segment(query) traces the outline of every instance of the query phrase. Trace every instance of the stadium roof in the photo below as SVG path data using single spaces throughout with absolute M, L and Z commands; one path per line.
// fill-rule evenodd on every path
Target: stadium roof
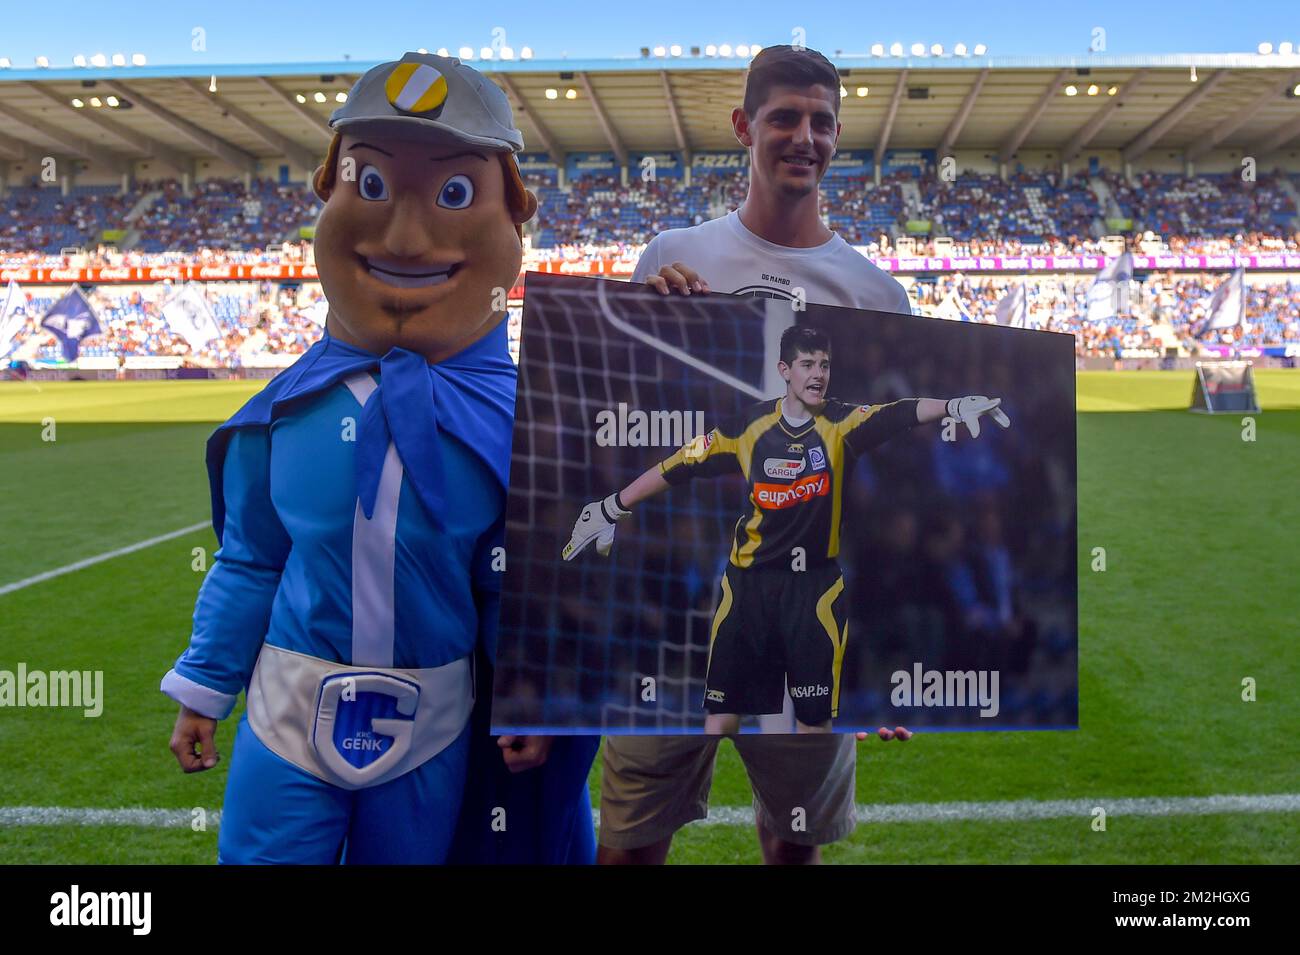
M 1044 150 L 1068 161 L 1086 150 L 1115 150 L 1134 163 L 1154 148 L 1195 160 L 1215 149 L 1262 157 L 1300 148 L 1300 55 L 1210 54 L 1134 56 L 1096 54 L 1073 57 L 910 57 L 834 56 L 844 87 L 842 149 L 890 149 L 983 150 L 1007 160 L 1024 150 Z M 253 172 L 259 160 L 288 159 L 309 169 L 321 158 L 329 137 L 327 121 L 337 99 L 372 63 L 344 61 L 289 64 L 0 70 L 0 162 L 30 161 L 48 155 L 89 161 L 98 168 L 125 172 L 134 162 L 153 158 L 178 171 L 191 171 L 195 160 L 218 158 L 238 170 Z M 548 152 L 557 162 L 570 152 L 611 151 L 624 160 L 631 151 L 736 150 L 728 113 L 741 99 L 745 62 L 734 59 L 685 57 L 582 60 L 470 61 L 507 91 L 530 151 Z M 112 95 L 123 106 L 94 108 L 92 96 L 105 104 Z

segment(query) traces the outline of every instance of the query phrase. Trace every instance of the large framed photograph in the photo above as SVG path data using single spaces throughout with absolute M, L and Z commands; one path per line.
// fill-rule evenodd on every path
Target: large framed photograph
M 529 273 L 526 289 L 494 707 L 497 732 L 640 733 L 859 731 L 897 724 L 937 729 L 1072 728 L 1077 726 L 1077 600 L 1073 341 L 1067 335 L 729 295 L 664 296 L 643 285 Z M 664 475 L 659 492 L 624 511 L 611 498 L 647 473 Z M 791 326 L 823 336 L 827 348 L 782 359 L 781 344 Z M 958 402 L 974 397 L 998 398 L 998 407 L 966 424 Z M 585 517 L 608 525 L 570 557 Z M 916 397 L 944 402 L 936 419 L 919 424 Z M 783 403 L 816 407 L 808 421 L 792 423 Z

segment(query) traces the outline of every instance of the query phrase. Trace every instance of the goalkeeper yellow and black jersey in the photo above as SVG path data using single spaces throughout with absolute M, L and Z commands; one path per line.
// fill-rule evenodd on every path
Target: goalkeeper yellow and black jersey
M 673 486 L 692 479 L 738 472 L 745 477 L 749 489 L 748 508 L 736 523 L 730 562 L 740 568 L 781 563 L 791 566 L 800 547 L 809 565 L 834 558 L 838 555 L 843 489 L 854 456 L 917 424 L 915 399 L 905 399 L 888 404 L 859 406 L 828 399 L 810 421 L 794 428 L 782 415 L 783 399 L 770 399 L 753 405 L 739 417 L 697 437 L 659 465 L 662 475 Z

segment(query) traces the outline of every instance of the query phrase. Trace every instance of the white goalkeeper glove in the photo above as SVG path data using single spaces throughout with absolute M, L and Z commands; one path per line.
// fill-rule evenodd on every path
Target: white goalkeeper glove
M 571 537 L 562 552 L 563 560 L 569 561 L 575 558 L 590 544 L 595 540 L 597 553 L 607 557 L 613 545 L 617 522 L 631 515 L 631 511 L 622 507 L 615 492 L 602 501 L 594 501 L 585 505 L 574 526 Z
M 990 398 L 983 396 L 966 396 L 949 399 L 946 406 L 947 415 L 958 423 L 965 423 L 973 439 L 979 436 L 981 428 L 979 418 L 988 413 L 996 423 L 1004 429 L 1010 427 L 1010 419 L 1000 407 L 1001 398 Z

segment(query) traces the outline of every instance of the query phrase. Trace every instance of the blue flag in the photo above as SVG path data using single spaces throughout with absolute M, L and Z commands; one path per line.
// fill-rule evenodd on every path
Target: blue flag
M 75 286 L 52 307 L 42 320 L 41 326 L 54 334 L 60 341 L 64 359 L 70 362 L 76 360 L 82 339 L 101 334 L 103 330 L 87 298 L 78 286 Z

